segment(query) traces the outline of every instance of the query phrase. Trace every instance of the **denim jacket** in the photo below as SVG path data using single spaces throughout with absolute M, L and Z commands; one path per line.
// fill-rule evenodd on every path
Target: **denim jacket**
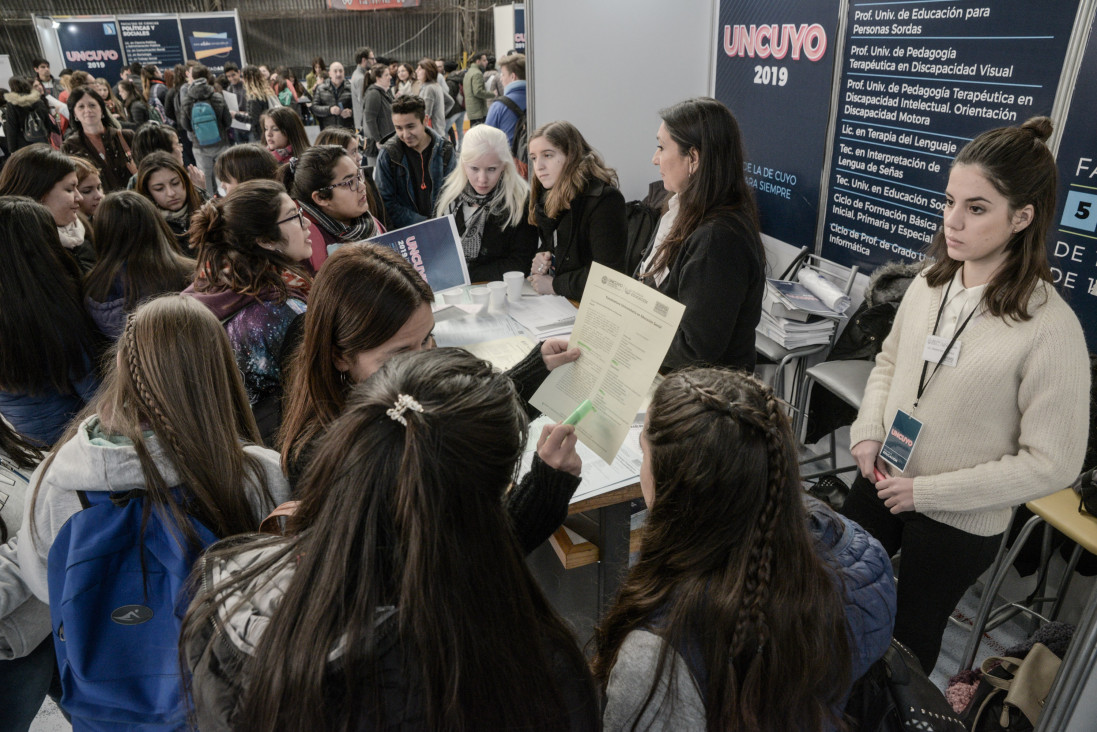
M 382 142 L 379 149 L 377 163 L 374 170 L 374 177 L 384 203 L 392 229 L 402 228 L 426 220 L 418 211 L 415 205 L 415 195 L 409 167 L 405 159 L 407 147 L 393 133 Z M 434 144 L 428 164 L 433 188 L 431 195 L 431 207 L 433 211 L 445 179 L 455 168 L 455 157 L 452 144 L 431 128 L 425 130 L 434 138 Z

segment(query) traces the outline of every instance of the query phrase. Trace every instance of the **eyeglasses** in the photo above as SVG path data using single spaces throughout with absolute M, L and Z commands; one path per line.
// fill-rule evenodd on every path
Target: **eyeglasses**
M 276 224 L 279 225 L 298 219 L 298 225 L 305 229 L 308 225 L 303 216 L 303 210 L 298 207 L 296 213 L 284 219 L 277 221 Z
M 365 169 L 359 168 L 356 177 L 318 189 L 319 191 L 332 190 L 339 187 L 343 187 L 350 191 L 357 192 L 365 180 Z

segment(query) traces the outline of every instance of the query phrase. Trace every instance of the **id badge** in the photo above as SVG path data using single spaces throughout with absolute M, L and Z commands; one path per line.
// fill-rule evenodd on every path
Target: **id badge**
M 880 457 L 886 462 L 901 472 L 905 470 L 916 444 L 923 423 L 904 411 L 898 410 L 880 452 Z
M 927 337 L 922 359 L 934 364 L 941 363 L 946 366 L 955 367 L 958 361 L 961 346 L 961 342 L 957 340 L 948 351 L 947 357 L 942 361 L 941 357 L 945 350 L 948 346 L 951 339 L 947 339 L 936 335 L 931 335 Z

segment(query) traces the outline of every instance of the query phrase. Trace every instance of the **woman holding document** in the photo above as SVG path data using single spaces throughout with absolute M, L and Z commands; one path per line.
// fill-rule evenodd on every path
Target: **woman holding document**
M 859 414 L 850 431 L 851 451 L 860 470 L 842 512 L 869 530 L 891 554 L 902 549 L 895 636 L 917 655 L 927 673 L 935 667 L 947 619 L 967 589 L 993 561 L 1014 506 L 1067 486 L 1081 468 L 1087 440 L 1089 375 L 1086 345 L 1077 317 L 1054 289 L 1044 241 L 1056 207 L 1056 163 L 1045 142 L 1051 131 L 1051 120 L 1039 116 L 1020 126 L 987 131 L 963 147 L 952 166 L 945 194 L 942 224 L 928 250 L 932 262 L 910 285 L 867 384 Z
M 742 142 L 737 122 L 726 106 L 711 98 L 694 98 L 662 110 L 653 164 L 659 167 L 665 188 L 672 193 L 653 240 L 645 252 L 636 276 L 687 308 L 662 367 L 666 371 L 689 365 L 717 365 L 753 371 L 755 363 L 755 328 L 759 320 L 764 289 L 764 257 L 755 205 L 744 175 Z
M 325 431 L 343 412 L 356 385 L 365 383 L 394 355 L 433 349 L 433 291 L 407 261 L 387 247 L 367 244 L 352 244 L 335 251 L 321 270 L 311 291 L 302 344 L 297 350 L 290 371 L 284 422 L 279 441 L 284 467 L 295 489 L 313 456 L 322 449 Z M 520 545 L 526 553 L 537 547 L 564 521 L 571 496 L 578 486 L 581 462 L 575 451 L 576 437 L 572 425 L 553 425 L 544 429 L 530 473 L 509 492 L 504 501 Z M 539 345 L 505 374 L 525 402 L 547 376 L 550 369 L 579 358 L 579 348 L 568 349 L 565 339 L 550 339 Z

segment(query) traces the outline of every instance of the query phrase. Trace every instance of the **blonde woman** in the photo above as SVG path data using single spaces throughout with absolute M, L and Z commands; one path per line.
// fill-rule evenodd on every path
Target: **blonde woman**
M 438 216 L 454 214 L 471 279 L 475 282 L 501 279 L 505 271 L 525 271 L 537 248 L 538 230 L 527 221 L 529 186 L 517 172 L 505 134 L 498 129 L 481 125 L 471 129 L 466 135 L 458 166 L 446 178 L 436 209 Z

